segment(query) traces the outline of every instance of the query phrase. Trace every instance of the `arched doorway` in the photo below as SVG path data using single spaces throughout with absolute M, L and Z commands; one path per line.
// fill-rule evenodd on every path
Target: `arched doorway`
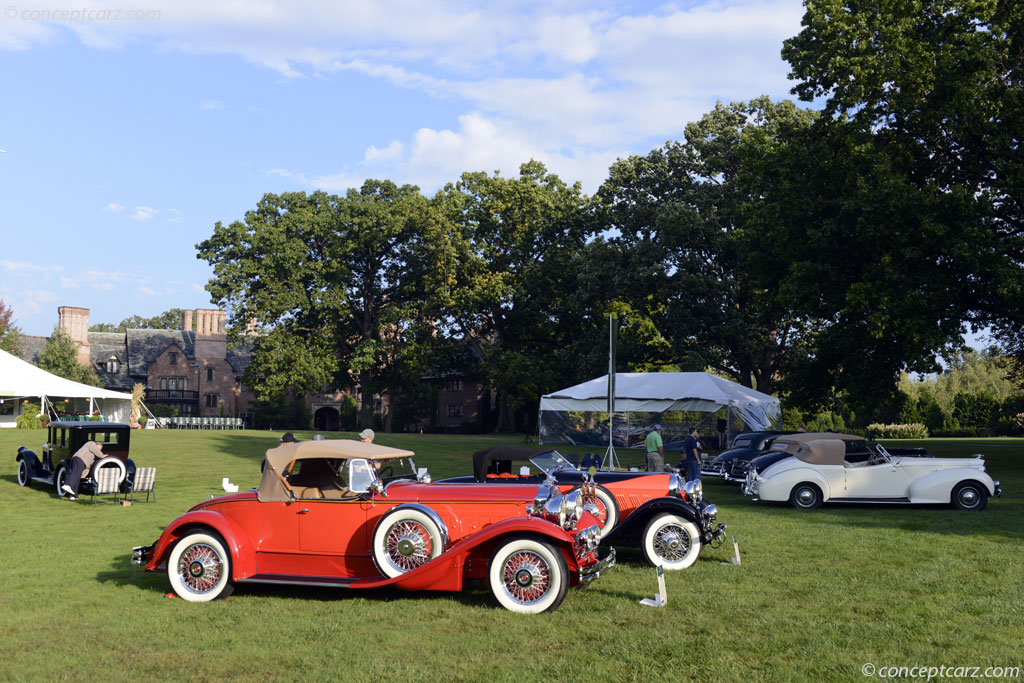
M 339 427 L 339 413 L 337 408 L 333 406 L 323 406 L 316 410 L 314 414 L 314 429 L 321 431 L 338 431 Z

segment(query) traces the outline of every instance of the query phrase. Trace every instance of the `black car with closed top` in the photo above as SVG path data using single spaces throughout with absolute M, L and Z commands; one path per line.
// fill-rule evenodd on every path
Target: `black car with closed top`
M 96 475 L 103 468 L 115 468 L 118 472 L 119 489 L 123 492 L 130 491 L 137 467 L 129 455 L 129 447 L 131 430 L 128 424 L 94 421 L 50 422 L 47 441 L 41 449 L 42 457 L 24 446 L 18 448 L 16 459 L 18 485 L 27 486 L 33 482 L 53 487 L 59 497 L 68 495 L 61 489 L 66 480 L 72 456 L 88 441 L 97 442 L 105 456 L 96 460 L 83 474 L 79 492 L 88 495 L 92 493 Z

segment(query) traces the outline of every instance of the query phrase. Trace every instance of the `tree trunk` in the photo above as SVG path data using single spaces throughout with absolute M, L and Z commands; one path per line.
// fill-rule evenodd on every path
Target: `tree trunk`
M 371 374 L 369 370 L 361 370 L 359 375 L 361 402 L 360 409 L 357 420 L 357 429 L 369 428 L 373 426 L 373 396 L 368 389 L 371 379 Z
M 499 412 L 497 422 L 494 431 L 496 433 L 515 433 L 514 415 L 514 411 L 509 409 L 505 401 L 499 398 Z

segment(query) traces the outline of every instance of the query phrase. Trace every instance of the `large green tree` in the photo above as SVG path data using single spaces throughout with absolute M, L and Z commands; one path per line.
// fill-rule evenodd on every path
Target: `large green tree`
M 496 388 L 498 405 L 497 431 L 511 431 L 524 425 L 515 423 L 515 413 L 522 411 L 531 416 L 542 393 L 558 388 L 566 379 L 579 380 L 570 373 L 575 364 L 570 357 L 580 339 L 594 341 L 584 318 L 593 313 L 593 307 L 578 301 L 577 276 L 581 249 L 595 232 L 593 200 L 584 194 L 579 183 L 568 185 L 535 160 L 522 164 L 518 177 L 504 177 L 498 174 L 465 173 L 457 183 L 448 184 L 433 200 L 447 220 L 450 238 L 444 251 L 437 251 L 435 259 L 444 278 L 436 292 L 442 331 L 470 346 L 485 378 Z
M 231 335 L 236 338 L 251 332 L 252 360 L 244 379 L 261 399 L 357 385 L 362 392 L 360 426 L 372 425 L 374 393 L 390 393 L 401 380 L 389 371 L 396 344 L 413 344 L 418 301 L 425 300 L 435 276 L 429 267 L 430 251 L 445 240 L 428 202 L 414 186 L 371 180 L 341 197 L 320 192 L 267 195 L 243 219 L 225 226 L 218 221 L 210 238 L 198 245 L 198 256 L 213 265 L 214 275 L 207 287 L 217 305 L 231 309 Z
M 38 361 L 38 366 L 44 370 L 53 374 L 73 381 L 99 387 L 103 384 L 93 369 L 78 362 L 77 357 L 77 348 L 69 333 L 56 327 L 54 331 L 45 344 Z
M 606 227 L 618 230 L 622 257 L 616 274 L 616 291 L 627 301 L 633 318 L 646 324 L 650 363 L 672 364 L 691 371 L 711 367 L 746 385 L 771 393 L 788 358 L 799 345 L 803 324 L 770 286 L 773 268 L 786 267 L 786 261 L 767 263 L 751 238 L 752 226 L 775 225 L 775 215 L 763 215 L 763 191 L 776 172 L 760 161 L 771 151 L 790 154 L 793 140 L 801 142 L 815 115 L 788 102 L 773 102 L 764 96 L 749 103 L 721 104 L 698 121 L 685 127 L 685 140 L 670 142 L 645 156 L 635 156 L 616 161 L 598 195 L 603 201 Z
M 892 366 L 891 357 L 901 354 L 909 364 L 927 358 L 945 342 L 955 345 L 966 325 L 977 327 L 993 324 L 1010 349 L 1024 349 L 1020 331 L 1024 320 L 1024 182 L 1024 151 L 1019 143 L 1024 124 L 1024 4 L 1011 0 L 919 0 L 915 2 L 807 0 L 802 31 L 784 45 L 783 55 L 791 64 L 801 99 L 823 99 L 825 110 L 816 132 L 821 161 L 813 181 L 827 180 L 823 219 L 817 221 L 824 235 L 810 244 L 828 242 L 870 264 L 871 278 L 840 275 L 852 322 L 859 316 L 864 322 L 847 339 L 850 352 L 862 347 L 865 366 Z M 820 278 L 822 272 L 806 269 L 802 281 Z M 902 338 L 904 334 L 918 339 L 908 344 Z M 824 265 L 832 272 L 836 258 Z M 881 348 L 882 364 L 874 355 Z

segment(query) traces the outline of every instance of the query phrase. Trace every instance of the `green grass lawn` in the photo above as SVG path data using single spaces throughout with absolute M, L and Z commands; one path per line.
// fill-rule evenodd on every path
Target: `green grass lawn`
M 746 499 L 734 486 L 711 480 L 704 490 L 739 541 L 743 565 L 730 567 L 731 544 L 706 551 L 693 569 L 667 574 L 668 606 L 647 608 L 638 601 L 656 593 L 656 576 L 635 549 L 619 548 L 620 564 L 586 590 L 570 592 L 559 611 L 537 616 L 516 615 L 500 608 L 482 584 L 458 594 L 241 586 L 226 600 L 201 605 L 169 598 L 165 575 L 135 571 L 129 561 L 130 547 L 152 543 L 167 523 L 196 502 L 218 492 L 224 475 L 245 489 L 257 486 L 263 451 L 277 444 L 278 432 L 145 431 L 132 433 L 132 453 L 139 466 L 157 466 L 157 502 L 129 507 L 59 500 L 50 489 L 17 487 L 14 458 L 18 444 L 39 450 L 46 431 L 0 430 L 0 526 L 0 677 L 12 680 L 165 678 L 187 680 L 638 680 L 863 680 L 861 666 L 1020 666 L 1024 657 L 1024 439 L 932 440 L 921 442 L 938 455 L 986 454 L 989 472 L 1003 483 L 1005 494 L 978 514 L 938 508 L 831 506 L 809 513 Z M 376 443 L 413 449 L 436 478 L 471 472 L 470 454 L 478 448 L 519 441 L 506 436 L 379 435 Z M 624 465 L 639 464 L 640 453 L 619 452 Z

